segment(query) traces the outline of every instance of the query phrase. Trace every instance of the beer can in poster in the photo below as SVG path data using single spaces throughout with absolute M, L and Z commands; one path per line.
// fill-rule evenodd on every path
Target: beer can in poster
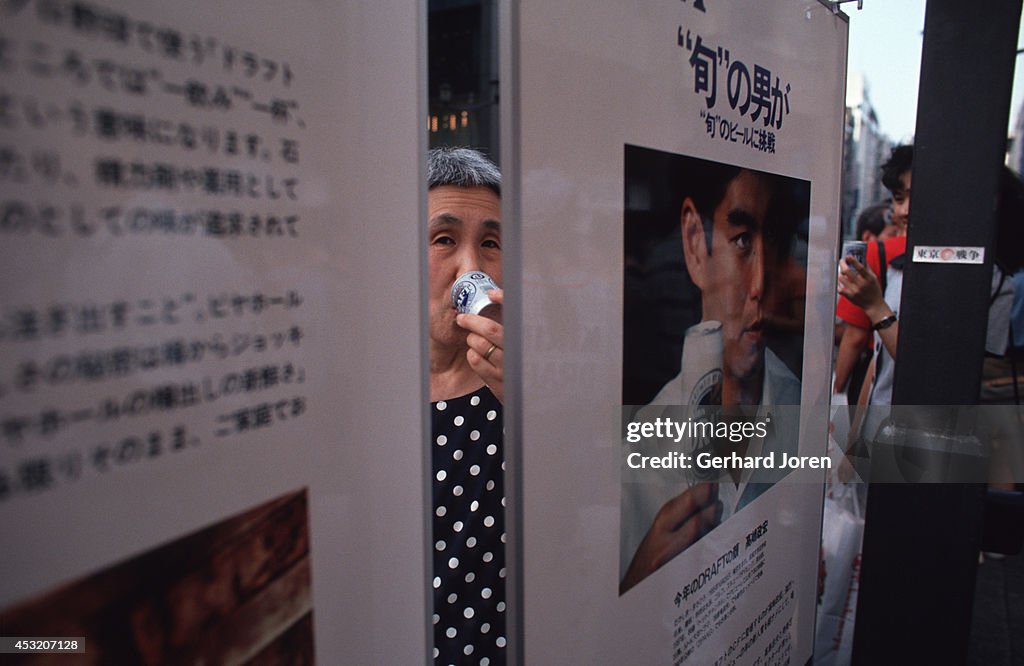
M 683 386 L 683 396 L 688 406 L 721 406 L 722 363 L 723 351 L 722 324 L 718 321 L 707 320 L 690 327 L 685 331 L 681 367 Z
M 723 346 L 722 323 L 714 320 L 707 320 L 690 327 L 685 331 L 681 368 L 683 388 L 682 395 L 688 407 L 689 417 L 696 422 L 716 422 L 721 416 L 723 368 Z M 682 445 L 693 461 L 702 452 L 714 453 L 716 449 L 714 438 L 707 436 L 692 436 Z M 695 466 L 686 471 L 692 483 L 711 481 L 719 476 L 719 471 L 711 469 L 704 470 Z

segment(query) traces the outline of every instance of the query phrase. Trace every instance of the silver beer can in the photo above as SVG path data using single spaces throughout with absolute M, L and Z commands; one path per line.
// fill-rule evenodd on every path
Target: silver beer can
M 488 290 L 500 288 L 491 277 L 482 271 L 469 271 L 459 276 L 455 281 L 451 290 L 451 301 L 454 308 L 460 313 L 475 314 L 497 319 L 500 312 L 500 305 L 491 300 L 487 293 Z
M 841 258 L 850 257 L 854 258 L 863 265 L 866 265 L 866 261 L 867 243 L 863 241 L 851 240 L 843 241 L 841 253 Z
M 683 385 L 683 395 L 687 405 L 694 407 L 703 406 L 718 406 L 722 405 L 721 396 L 723 346 L 722 323 L 714 320 L 706 320 L 690 327 L 685 331 L 681 369 Z
M 723 346 L 722 323 L 714 320 L 706 320 L 688 328 L 685 333 L 681 365 L 682 395 L 690 418 L 695 422 L 716 422 L 721 416 L 723 368 Z M 716 443 L 714 437 L 700 436 L 691 436 L 685 441 L 680 443 L 681 448 L 694 460 L 701 453 L 716 454 Z M 696 483 L 712 481 L 722 475 L 721 471 L 713 469 L 703 469 L 694 465 L 685 472 L 691 483 Z

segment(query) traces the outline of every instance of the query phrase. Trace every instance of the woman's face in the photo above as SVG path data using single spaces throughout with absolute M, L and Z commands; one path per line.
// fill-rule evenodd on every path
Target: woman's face
M 457 276 L 471 270 L 480 270 L 491 276 L 498 285 L 502 285 L 502 254 L 500 212 L 500 198 L 488 187 L 439 186 L 428 191 L 428 260 L 430 335 L 432 342 L 443 346 L 465 345 L 466 331 L 455 324 L 456 312 L 450 301 L 450 290 Z

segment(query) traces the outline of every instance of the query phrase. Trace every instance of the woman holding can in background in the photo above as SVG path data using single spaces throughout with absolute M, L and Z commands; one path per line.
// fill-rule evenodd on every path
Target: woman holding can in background
M 458 278 L 469 272 L 483 273 L 500 286 L 502 279 L 500 172 L 482 153 L 466 148 L 440 148 L 428 152 L 428 281 L 433 519 L 434 660 L 438 663 L 459 663 L 469 657 L 476 663 L 505 664 L 505 535 L 503 468 L 503 327 L 498 319 L 457 311 L 451 290 Z M 485 291 L 498 308 L 487 308 L 484 315 L 500 309 L 502 290 Z

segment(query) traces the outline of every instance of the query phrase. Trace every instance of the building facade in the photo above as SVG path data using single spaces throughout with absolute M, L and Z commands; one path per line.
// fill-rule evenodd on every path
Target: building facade
M 877 115 L 870 101 L 867 82 L 862 74 L 851 72 L 848 77 L 846 97 L 846 124 L 844 152 L 842 198 L 842 226 L 844 238 L 852 237 L 858 213 L 865 207 L 888 200 L 889 194 L 880 181 L 880 167 L 891 151 L 892 141 L 881 132 Z

